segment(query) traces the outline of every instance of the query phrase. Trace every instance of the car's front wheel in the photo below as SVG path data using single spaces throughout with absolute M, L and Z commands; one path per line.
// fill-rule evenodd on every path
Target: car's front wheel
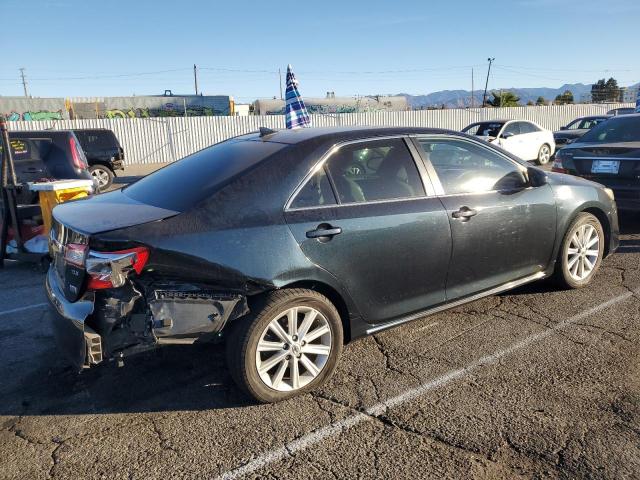
M 311 390 L 323 383 L 334 372 L 343 344 L 343 336 L 341 320 L 335 307 L 326 297 L 315 291 L 303 289 L 284 289 L 268 293 L 253 306 L 250 315 L 232 322 L 227 342 L 226 351 L 228 367 L 235 382 L 244 390 L 260 402 L 276 402 Z
M 548 163 L 550 161 L 551 157 L 551 148 L 548 144 L 544 144 L 540 147 L 536 163 L 539 165 L 544 165 Z
M 563 239 L 556 265 L 554 276 L 556 283 L 565 288 L 580 288 L 589 284 L 600 266 L 604 251 L 605 237 L 602 226 L 597 218 L 590 213 L 582 212 L 572 222 Z
M 106 166 L 97 164 L 89 167 L 89 171 L 92 176 L 96 182 L 98 187 L 99 191 L 103 191 L 107 189 L 112 185 L 114 176 L 113 172 Z

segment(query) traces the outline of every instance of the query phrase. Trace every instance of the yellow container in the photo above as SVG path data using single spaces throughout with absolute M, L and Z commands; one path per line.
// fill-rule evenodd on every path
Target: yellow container
M 31 191 L 38 191 L 44 226 L 46 236 L 50 232 L 52 221 L 52 211 L 55 206 L 61 203 L 86 197 L 93 191 L 93 182 L 90 180 L 62 180 L 58 181 L 33 183 L 28 184 Z

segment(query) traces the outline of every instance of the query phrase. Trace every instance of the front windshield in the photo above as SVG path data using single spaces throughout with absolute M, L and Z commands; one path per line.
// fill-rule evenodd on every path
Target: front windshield
M 623 117 L 611 119 L 598 125 L 581 137 L 580 142 L 589 143 L 603 143 L 626 142 L 636 142 L 640 141 L 640 115 L 637 116 Z
M 500 131 L 505 124 L 501 122 L 482 122 L 474 124 L 470 125 L 464 129 L 463 128 L 463 132 L 471 135 L 484 136 L 497 137 Z

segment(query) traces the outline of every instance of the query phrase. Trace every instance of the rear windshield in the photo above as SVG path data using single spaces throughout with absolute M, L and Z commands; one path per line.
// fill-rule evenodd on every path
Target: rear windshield
M 593 143 L 635 142 L 640 141 L 640 116 L 630 116 L 626 117 L 613 118 L 596 126 L 580 138 L 580 142 Z
M 119 145 L 113 131 L 74 131 L 83 148 L 87 150 L 103 150 L 116 149 Z
M 209 147 L 163 168 L 127 187 L 122 191 L 129 197 L 143 203 L 174 211 L 183 212 L 207 198 L 234 177 L 287 146 L 286 144 L 247 140 L 230 140 Z

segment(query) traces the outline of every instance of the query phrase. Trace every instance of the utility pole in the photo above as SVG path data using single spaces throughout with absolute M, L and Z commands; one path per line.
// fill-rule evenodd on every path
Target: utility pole
M 280 67 L 278 71 L 279 77 L 279 81 L 280 95 L 280 99 L 283 100 L 283 93 L 282 76 Z
M 195 63 L 193 66 L 194 79 L 195 91 L 195 95 L 198 95 L 198 88 L 197 71 L 197 67 Z
M 21 78 L 25 97 L 28 97 L 27 84 L 24 71 L 25 71 L 25 68 L 23 67 L 21 68 L 19 68 L 21 74 Z
M 486 102 L 488 83 L 492 62 L 496 59 L 494 58 L 489 58 L 487 59 L 489 63 L 488 65 L 488 69 L 485 86 L 484 90 L 482 108 L 486 107 Z
M 470 104 L 471 108 L 474 108 L 474 70 L 472 67 L 471 72 L 471 99 Z

